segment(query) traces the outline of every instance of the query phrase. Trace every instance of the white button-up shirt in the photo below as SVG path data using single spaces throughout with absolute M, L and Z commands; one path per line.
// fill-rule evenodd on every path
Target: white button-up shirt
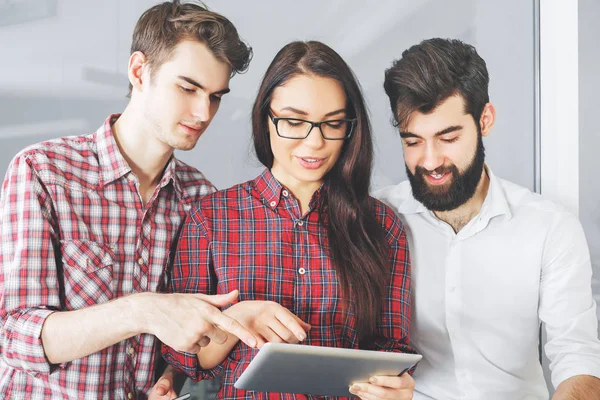
M 600 377 L 600 344 L 597 331 L 598 325 L 591 288 L 591 267 L 588 248 L 581 225 L 576 218 L 561 207 L 522 187 L 498 178 L 488 169 L 490 183 L 487 195 L 479 214 L 457 233 L 414 198 L 408 181 L 378 191 L 374 194 L 399 213 L 406 230 L 412 259 L 412 301 L 411 342 L 424 357 L 415 371 L 416 388 L 415 399 L 548 399 L 548 393 L 539 359 L 538 348 L 540 322 L 545 323 L 548 340 L 544 348 L 551 362 L 552 382 L 555 386 L 570 377 L 581 373 Z

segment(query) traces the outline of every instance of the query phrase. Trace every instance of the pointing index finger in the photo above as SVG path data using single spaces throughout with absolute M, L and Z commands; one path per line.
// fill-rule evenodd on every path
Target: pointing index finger
M 222 313 L 216 315 L 213 322 L 216 325 L 222 330 L 227 332 L 239 338 L 243 342 L 247 345 L 253 348 L 257 347 L 257 339 L 245 328 L 236 320 Z

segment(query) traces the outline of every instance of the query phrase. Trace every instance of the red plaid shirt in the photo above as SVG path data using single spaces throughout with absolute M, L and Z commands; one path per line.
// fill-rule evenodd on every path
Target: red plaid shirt
M 166 267 L 172 245 L 192 203 L 197 203 L 202 196 L 214 191 L 214 187 L 195 169 L 172 157 L 157 188 L 146 208 L 142 203 L 137 187 L 137 179 L 118 149 L 110 126 L 119 115 L 112 115 L 95 134 L 58 139 L 38 144 L 24 150 L 11 162 L 3 184 L 0 203 L 0 398 L 71 399 L 118 399 L 145 398 L 154 383 L 156 338 L 147 334 L 136 336 L 84 358 L 59 365 L 48 364 L 41 342 L 41 330 L 46 317 L 54 311 L 76 310 L 133 293 L 164 290 L 167 276 Z
M 320 220 L 316 210 L 323 188 L 314 195 L 309 205 L 310 211 L 301 217 L 299 204 L 269 171 L 265 172 L 254 180 L 205 197 L 196 211 L 189 216 L 181 233 L 172 273 L 172 287 L 175 291 L 187 293 L 225 293 L 239 288 L 239 300 L 270 300 L 281 304 L 303 320 L 312 325 L 304 344 L 334 347 L 360 348 L 355 328 L 356 319 L 352 308 L 345 314 L 341 309 L 340 286 L 328 252 L 328 241 L 326 227 Z M 392 210 L 379 201 L 372 199 L 376 216 L 386 231 L 391 263 L 391 279 L 387 297 L 383 301 L 377 336 L 362 348 L 384 351 L 412 352 L 409 347 L 410 295 L 410 266 L 406 237 L 400 220 Z M 302 399 L 308 396 L 273 393 L 259 393 L 234 389 L 233 385 L 257 352 L 239 341 L 222 365 L 210 370 L 201 370 L 196 355 L 178 352 L 163 345 L 163 355 L 168 362 L 195 379 L 211 378 L 223 372 L 223 386 L 217 397 L 230 399 L 237 398 Z

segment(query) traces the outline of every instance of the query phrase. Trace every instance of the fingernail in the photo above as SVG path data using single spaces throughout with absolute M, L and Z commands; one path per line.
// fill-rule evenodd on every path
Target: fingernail
M 369 380 L 370 383 L 375 383 L 377 382 L 377 378 L 375 377 L 371 377 Z
M 250 339 L 249 338 L 248 343 L 251 346 L 249 347 L 253 347 L 253 348 L 257 346 L 257 343 L 255 339 Z
M 359 393 L 357 392 L 361 391 L 361 386 L 354 384 L 350 387 L 350 392 L 355 393 Z
M 300 340 L 301 341 L 305 339 L 306 337 L 304 333 L 303 332 L 299 332 L 298 331 L 297 336 Z

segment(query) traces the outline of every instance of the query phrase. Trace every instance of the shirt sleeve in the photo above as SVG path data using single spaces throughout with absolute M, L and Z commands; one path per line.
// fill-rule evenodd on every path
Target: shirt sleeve
M 49 373 L 60 366 L 48 363 L 41 340 L 41 331 L 46 318 L 55 310 L 60 309 L 60 302 L 55 249 L 57 244 L 57 223 L 53 218 L 52 203 L 46 188 L 40 180 L 30 163 L 31 159 L 27 155 L 16 156 L 9 166 L 0 195 L 0 327 L 0 356 L 3 362 L 13 368 L 25 371 L 33 375 Z
M 193 293 L 216 294 L 216 284 L 212 276 L 212 259 L 210 247 L 210 241 L 207 234 L 206 223 L 200 211 L 196 211 L 191 213 L 186 220 L 180 236 L 171 274 L 171 288 L 174 293 Z M 161 351 L 164 359 L 177 369 L 195 380 L 210 379 L 215 377 L 222 371 L 222 364 L 207 370 L 201 368 L 196 354 L 177 351 L 163 343 Z
M 409 345 L 410 339 L 410 323 L 411 301 L 410 276 L 411 268 L 408 245 L 405 232 L 398 216 L 388 207 L 381 204 L 383 216 L 381 218 L 388 244 L 391 273 L 391 277 L 386 297 L 383 302 L 381 317 L 378 326 L 379 333 L 368 347 L 374 350 L 393 352 L 414 353 Z
M 600 342 L 598 338 L 598 323 L 596 313 L 596 305 L 592 295 L 591 282 L 592 272 L 589 251 L 582 226 L 575 216 L 564 212 L 559 215 L 548 234 L 544 248 L 543 263 L 541 276 L 539 314 L 540 318 L 544 323 L 547 335 L 545 350 L 550 362 L 552 384 L 556 387 L 563 381 L 573 376 L 582 374 L 600 377 Z

